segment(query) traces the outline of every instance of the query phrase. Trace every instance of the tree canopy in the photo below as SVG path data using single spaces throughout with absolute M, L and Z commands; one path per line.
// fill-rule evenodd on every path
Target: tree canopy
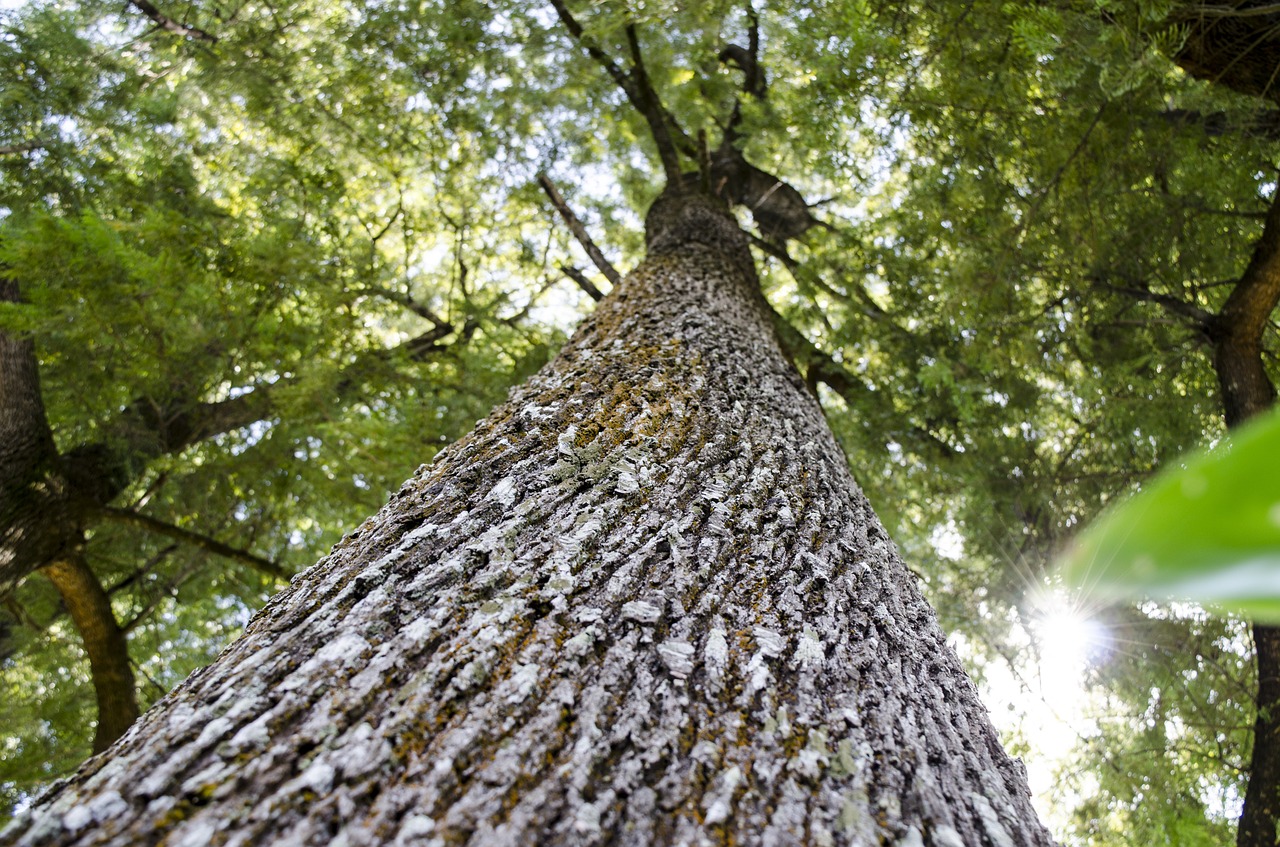
M 144 706 L 211 658 L 277 586 L 316 557 L 549 356 L 607 281 L 558 214 L 537 177 L 556 187 L 614 266 L 628 269 L 641 253 L 640 217 L 671 165 L 614 71 L 642 66 L 680 135 L 671 142 L 686 160 L 713 156 L 701 138 L 733 135 L 734 163 L 775 178 L 754 201 L 762 280 L 787 349 L 820 398 L 854 471 L 950 628 L 960 633 L 978 668 L 1003 662 L 1019 669 L 1036 650 L 1034 619 L 1057 585 L 1052 558 L 1089 520 L 1191 447 L 1220 439 L 1228 422 L 1216 355 L 1241 282 L 1260 261 L 1277 190 L 1274 30 L 1280 14 L 1264 2 L 1151 0 L 698 3 L 327 2 L 155 4 L 33 1 L 0 14 L 0 276 L 17 292 L 0 304 L 0 331 L 34 344 L 41 401 L 67 490 L 72 535 L 125 634 Z M 1222 844 L 1233 833 L 1248 778 L 1257 691 L 1247 624 L 1189 606 L 1098 607 L 1087 594 L 1074 601 L 1106 623 L 1110 645 L 1090 667 L 1098 717 L 1063 769 L 1054 801 L 1060 838 L 1086 843 Z M 96 698 L 65 599 L 16 554 L 0 563 L 5 742 L 0 784 L 10 809 L 89 754 Z M 1258 333 L 1264 371 L 1274 385 L 1276 337 L 1268 309 Z M 802 227 L 768 214 L 785 191 L 804 199 Z

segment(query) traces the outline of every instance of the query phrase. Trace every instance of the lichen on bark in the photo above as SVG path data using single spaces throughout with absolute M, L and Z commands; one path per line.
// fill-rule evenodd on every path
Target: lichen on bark
M 463 439 L 418 472 L 387 505 L 270 603 L 235 644 L 153 709 L 114 748 L 43 799 L 0 838 L 6 844 L 697 844 L 1047 845 L 1051 842 L 1029 805 L 1024 771 L 1007 758 L 933 614 L 855 483 L 815 401 L 778 347 L 742 232 L 710 200 L 667 195 L 648 216 L 649 258 L 606 298 L 555 360 Z

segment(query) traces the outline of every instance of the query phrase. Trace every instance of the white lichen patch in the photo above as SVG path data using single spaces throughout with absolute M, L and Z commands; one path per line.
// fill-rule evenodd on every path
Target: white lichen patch
M 629 602 L 623 605 L 621 611 L 623 619 L 644 624 L 654 624 L 662 618 L 662 609 L 660 605 L 646 600 L 638 600 Z
M 798 639 L 792 661 L 792 666 L 805 669 L 815 666 L 820 666 L 825 658 L 825 653 L 823 645 L 816 633 L 806 626 Z
M 934 847 L 966 847 L 965 841 L 958 831 L 953 827 L 946 825 L 939 825 L 934 828 L 932 832 L 932 840 Z
M 978 812 L 987 836 L 993 847 L 1015 847 L 1015 843 L 1003 824 L 991 803 L 981 794 L 970 794 L 970 801 Z
M 602 619 L 603 614 L 602 610 L 596 607 L 587 606 L 580 609 L 574 614 L 574 619 L 580 623 L 593 623 Z
M 394 847 L 414 847 L 414 845 L 424 844 L 426 839 L 433 834 L 435 827 L 435 821 L 426 815 L 418 814 L 411 814 L 404 819 L 396 833 Z
M 497 501 L 504 507 L 511 507 L 515 501 L 517 494 L 516 481 L 514 477 L 508 476 L 497 482 L 490 491 L 487 497 Z
M 640 489 L 640 484 L 633 472 L 623 471 L 619 473 L 615 487 L 615 491 L 619 494 L 625 495 L 635 493 Z
M 897 841 L 895 847 L 925 847 L 923 836 L 920 829 L 915 826 L 910 826 L 902 838 Z
M 506 687 L 510 689 L 505 701 L 512 704 L 524 701 L 537 688 L 541 669 L 537 664 L 524 664 L 517 668 Z
M 317 795 L 323 795 L 331 789 L 335 781 L 336 771 L 332 765 L 323 761 L 315 761 L 301 774 L 292 781 L 286 784 L 286 789 L 310 791 Z
M 578 658 L 587 655 L 591 650 L 598 638 L 594 627 L 588 627 L 565 642 L 564 649 L 566 655 L 574 658 Z
M 693 669 L 695 649 L 693 645 L 685 641 L 666 640 L 657 646 L 658 653 L 661 659 L 673 676 L 679 679 L 686 679 L 691 673 Z
M 575 443 L 577 435 L 577 425 L 571 424 L 565 431 L 558 436 L 557 441 L 557 448 L 560 454 L 569 457 L 574 457 L 576 454 L 576 448 Z
M 704 649 L 704 660 L 708 676 L 714 683 L 723 678 L 728 665 L 729 654 L 725 629 L 717 627 L 712 629 L 708 635 Z
M 767 657 L 775 658 L 781 655 L 786 650 L 787 642 L 786 637 L 777 632 L 763 627 L 754 627 L 753 632 L 754 639 L 760 652 Z
M 735 765 L 722 772 L 716 779 L 712 790 L 709 794 L 704 806 L 705 814 L 704 822 L 710 826 L 721 824 L 728 820 L 733 808 L 733 796 L 742 778 L 742 771 Z

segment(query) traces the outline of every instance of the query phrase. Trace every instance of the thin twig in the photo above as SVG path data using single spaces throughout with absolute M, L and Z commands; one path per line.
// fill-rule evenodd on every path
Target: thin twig
M 366 293 L 400 305 L 438 327 L 447 327 L 451 332 L 452 326 L 425 304 L 408 295 L 374 286 L 370 286 L 362 289 L 362 293 Z M 447 330 L 444 334 L 448 334 Z
M 604 293 L 596 286 L 576 267 L 564 265 L 559 265 L 561 272 L 573 281 L 589 296 L 594 300 L 598 302 L 604 298 Z
M 98 510 L 102 516 L 120 524 L 129 525 L 193 545 L 216 555 L 245 564 L 279 580 L 287 581 L 290 575 L 279 564 L 241 549 L 233 547 L 210 537 L 169 524 L 138 512 L 108 507 Z
M 1205 5 L 1187 7 L 1182 16 L 1189 16 L 1196 15 L 1207 18 L 1241 18 L 1262 16 L 1280 13 L 1280 3 L 1275 3 L 1260 6 L 1248 7 L 1213 6 Z
M 12 155 L 24 153 L 42 149 L 46 146 L 45 142 L 39 141 L 29 141 L 8 145 L 0 145 L 0 155 Z
M 542 172 L 537 177 L 540 185 L 570 229 L 572 233 L 596 266 L 614 286 L 622 282 L 622 276 L 607 259 L 588 234 L 584 226 L 558 191 L 548 175 Z
M 129 5 L 134 6 L 161 29 L 187 38 L 212 44 L 218 41 L 218 37 L 206 31 L 196 27 L 180 23 L 165 15 L 155 6 L 147 0 L 128 0 Z
M 1214 315 L 1176 296 L 1157 293 L 1145 289 L 1099 283 L 1099 286 L 1140 301 L 1157 303 L 1173 314 L 1190 321 L 1199 329 L 1206 329 L 1214 319 Z

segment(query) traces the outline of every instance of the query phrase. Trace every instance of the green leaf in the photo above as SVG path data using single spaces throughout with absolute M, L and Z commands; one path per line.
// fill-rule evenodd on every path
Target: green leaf
M 1262 620 L 1280 621 L 1280 472 L 1280 411 L 1240 429 L 1215 448 L 1194 456 L 1180 467 L 1161 473 L 1139 494 L 1119 506 L 1086 531 L 1062 563 L 1065 578 L 1097 596 L 1116 599 L 1179 599 L 1214 605 Z

